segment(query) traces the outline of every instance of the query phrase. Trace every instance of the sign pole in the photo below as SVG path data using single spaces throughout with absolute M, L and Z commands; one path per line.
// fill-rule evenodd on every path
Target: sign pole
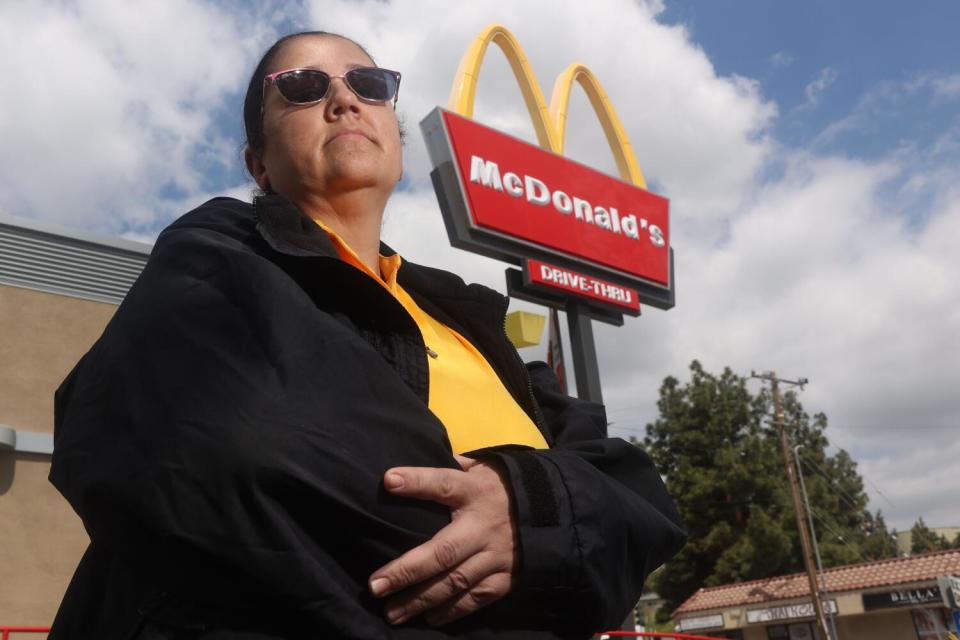
M 602 396 L 598 364 L 591 322 L 590 318 L 586 314 L 585 304 L 571 300 L 567 302 L 566 309 L 578 398 L 602 404 Z

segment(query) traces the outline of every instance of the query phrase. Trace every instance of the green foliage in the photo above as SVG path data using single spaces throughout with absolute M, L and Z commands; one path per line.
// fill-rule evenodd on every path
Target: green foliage
M 896 539 L 896 531 L 890 532 L 888 530 L 881 511 L 876 512 L 876 517 L 868 511 L 864 513 L 865 518 L 864 527 L 865 538 L 862 546 L 864 555 L 871 560 L 893 557 L 899 555 Z
M 960 533 L 952 544 L 945 536 L 939 535 L 929 529 L 921 517 L 916 522 L 911 529 L 911 554 L 917 554 L 950 549 L 953 548 L 960 548 Z
M 667 600 L 666 611 L 671 611 L 700 587 L 781 575 L 804 570 L 799 540 L 778 430 L 770 425 L 771 397 L 766 389 L 751 394 L 744 379 L 727 368 L 718 376 L 705 371 L 697 360 L 690 364 L 690 381 L 682 385 L 675 377 L 667 377 L 660 386 L 659 418 L 648 426 L 643 445 L 658 465 L 688 530 L 689 544 L 654 577 L 654 589 Z M 783 396 L 783 407 L 791 443 L 799 446 L 802 470 L 813 514 L 822 559 L 826 567 L 897 555 L 894 541 L 878 511 L 875 517 L 866 510 L 867 498 L 854 462 L 844 450 L 828 456 L 827 419 L 823 414 L 808 415 L 793 392 Z

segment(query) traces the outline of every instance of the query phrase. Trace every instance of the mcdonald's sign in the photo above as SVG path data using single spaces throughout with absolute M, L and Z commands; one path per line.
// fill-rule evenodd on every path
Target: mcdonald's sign
M 557 78 L 548 110 L 541 90 L 518 41 L 505 27 L 495 24 L 487 27 L 468 48 L 461 62 L 450 97 L 449 109 L 435 108 L 421 123 L 434 169 L 431 175 L 453 246 L 523 266 L 523 284 L 543 300 L 559 302 L 573 295 L 600 313 L 639 315 L 640 302 L 664 309 L 674 306 L 673 256 L 670 244 L 669 200 L 648 191 L 631 146 L 611 102 L 593 73 L 582 64 L 572 64 Z M 471 120 L 481 61 L 491 43 L 497 44 L 507 58 L 520 87 L 540 145 L 536 146 Z M 620 174 L 620 180 L 563 156 L 569 98 L 575 80 L 585 91 L 603 128 Z

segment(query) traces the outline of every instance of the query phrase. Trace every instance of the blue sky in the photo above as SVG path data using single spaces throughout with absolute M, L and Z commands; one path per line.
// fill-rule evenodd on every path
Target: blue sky
M 759 80 L 764 94 L 777 102 L 782 116 L 774 130 L 778 139 L 787 144 L 807 145 L 828 125 L 855 110 L 864 98 L 885 84 L 907 82 L 922 74 L 951 74 L 960 69 L 960 48 L 957 31 L 960 20 L 960 3 L 944 0 L 901 3 L 868 0 L 784 2 L 741 0 L 734 2 L 712 2 L 700 0 L 669 0 L 659 19 L 664 23 L 686 25 L 694 42 L 704 49 L 720 75 L 738 74 Z M 823 145 L 824 149 L 871 158 L 889 151 L 904 140 L 928 142 L 955 113 L 955 105 L 932 102 L 919 95 L 901 97 L 877 111 L 878 119 L 870 130 L 847 134 Z M 823 90 L 814 109 L 809 106 L 806 90 L 827 68 L 835 79 Z
M 872 508 L 883 508 L 892 527 L 907 528 L 921 515 L 930 525 L 960 525 L 956 460 L 960 458 L 960 359 L 956 345 L 960 329 L 960 121 L 960 2 L 632 0 L 488 0 L 476 4 L 443 0 L 313 0 L 264 2 L 179 0 L 33 0 L 28 3 L 0 3 L 0 71 L 11 97 L 0 104 L 0 212 L 150 242 L 167 223 L 210 197 L 226 194 L 249 200 L 252 184 L 242 171 L 240 100 L 257 57 L 276 37 L 292 30 L 319 28 L 348 34 L 367 46 L 381 64 L 404 72 L 398 112 L 408 126 L 404 182 L 387 207 L 383 237 L 405 256 L 502 290 L 504 264 L 450 248 L 429 179 L 430 166 L 417 123 L 434 107 L 445 104 L 457 64 L 468 43 L 491 21 L 503 23 L 518 36 L 547 96 L 556 73 L 575 60 L 592 68 L 614 103 L 652 188 L 670 199 L 672 243 L 677 255 L 678 305 L 666 312 L 651 309 L 619 328 L 595 327 L 604 393 L 614 436 L 640 436 L 656 414 L 657 389 L 666 374 L 685 379 L 695 357 L 710 371 L 774 369 L 784 376 L 811 379 L 801 398 L 808 412 L 824 411 L 830 418 L 829 438 L 850 451 L 871 483 Z M 481 70 L 475 119 L 527 139 L 533 131 L 508 66 L 493 48 Z M 567 155 L 605 171 L 614 164 L 585 96 L 571 96 Z M 527 360 L 544 357 L 542 346 L 522 351 Z

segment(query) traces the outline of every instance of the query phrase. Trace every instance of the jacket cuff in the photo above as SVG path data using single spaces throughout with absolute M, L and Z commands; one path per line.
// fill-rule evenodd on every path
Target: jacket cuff
M 553 462 L 531 450 L 494 450 L 477 451 L 469 455 L 478 459 L 496 461 L 510 483 L 520 548 L 520 562 L 517 576 L 517 587 L 525 592 L 548 591 L 554 594 L 565 591 L 574 591 L 582 582 L 583 561 L 581 544 L 577 532 L 569 494 L 559 470 Z

